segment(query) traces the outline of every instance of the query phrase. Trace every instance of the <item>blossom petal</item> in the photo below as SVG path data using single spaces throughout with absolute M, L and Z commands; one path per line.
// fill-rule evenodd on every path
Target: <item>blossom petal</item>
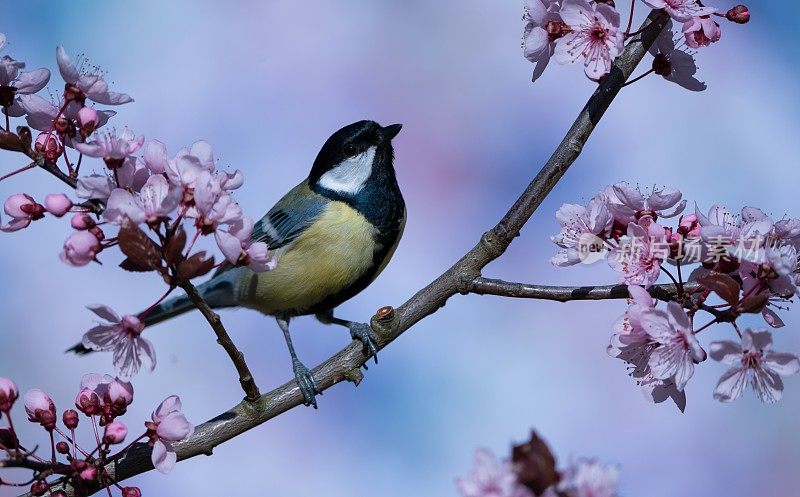
M 795 374 L 800 370 L 800 361 L 796 355 L 788 353 L 768 352 L 764 357 L 763 361 L 765 366 L 772 371 L 783 376 Z
M 57 61 L 60 73 L 65 82 L 76 84 L 80 77 L 80 75 L 77 69 L 64 49 L 60 44 L 57 48 Z
M 167 442 L 158 439 L 154 444 L 151 456 L 151 460 L 155 468 L 161 473 L 166 474 L 172 470 L 177 461 L 177 456 L 172 446 Z
M 731 402 L 739 398 L 742 394 L 746 382 L 747 374 L 747 369 L 740 367 L 736 367 L 730 369 L 724 373 L 718 382 L 713 394 L 714 399 L 723 402 Z

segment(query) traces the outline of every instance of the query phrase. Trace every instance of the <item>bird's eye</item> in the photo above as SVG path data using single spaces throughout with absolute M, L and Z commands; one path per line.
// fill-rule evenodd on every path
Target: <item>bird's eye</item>
M 344 145 L 343 150 L 344 155 L 347 157 L 351 157 L 355 155 L 356 155 L 357 151 L 358 151 L 356 146 L 351 143 L 347 143 L 349 144 Z

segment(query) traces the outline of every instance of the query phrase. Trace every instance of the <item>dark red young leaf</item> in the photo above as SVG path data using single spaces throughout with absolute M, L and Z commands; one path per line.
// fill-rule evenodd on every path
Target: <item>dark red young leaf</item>
M 119 245 L 121 250 L 127 257 L 131 261 L 130 265 L 136 265 L 140 271 L 149 271 L 158 269 L 162 266 L 162 261 L 160 247 L 141 230 L 138 226 L 131 222 L 126 220 L 121 227 L 118 236 Z
M 186 233 L 182 226 L 179 225 L 177 229 L 167 242 L 165 246 L 165 253 L 166 259 L 169 264 L 176 264 L 182 261 L 183 257 L 182 253 L 186 243 L 187 239 Z
M 214 265 L 214 260 L 212 256 L 205 260 L 205 250 L 194 254 L 179 264 L 176 276 L 179 281 L 188 281 L 196 277 L 205 275 L 213 269 Z
M 532 430 L 530 441 L 512 447 L 512 458 L 513 468 L 517 476 L 519 483 L 527 487 L 537 496 L 542 495 L 545 490 L 559 481 L 560 477 L 556 469 L 556 459 L 545 442 L 540 438 L 536 432 Z
M 738 302 L 741 288 L 738 282 L 729 275 L 715 272 L 711 272 L 704 275 L 700 275 L 695 279 L 698 283 L 720 296 L 726 302 L 732 306 L 736 306 Z
M 18 152 L 23 152 L 24 150 L 23 144 L 20 138 L 16 134 L 2 130 L 0 130 L 0 149 Z

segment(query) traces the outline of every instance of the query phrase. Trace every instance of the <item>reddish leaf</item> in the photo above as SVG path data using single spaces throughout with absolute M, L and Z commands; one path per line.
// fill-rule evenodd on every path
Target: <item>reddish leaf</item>
M 124 259 L 119 265 L 119 267 L 127 271 L 136 272 L 146 272 L 153 271 L 155 268 L 143 266 L 129 258 Z
M 118 240 L 121 251 L 129 258 L 131 265 L 135 265 L 139 267 L 141 271 L 150 271 L 160 268 L 162 260 L 161 256 L 160 247 L 151 239 L 136 225 L 126 220 L 122 225 L 118 236 Z
M 739 300 L 740 286 L 730 275 L 714 272 L 709 272 L 708 274 L 702 275 L 697 277 L 696 281 L 706 288 L 712 291 L 721 297 L 726 302 L 732 306 L 736 306 Z
M 165 246 L 165 253 L 166 259 L 169 264 L 176 264 L 182 261 L 183 257 L 182 253 L 187 240 L 187 236 L 185 231 L 182 226 L 179 225 L 177 229 L 167 242 Z
M 765 307 L 768 302 L 769 296 L 766 292 L 759 292 L 748 296 L 744 299 L 740 307 L 740 311 L 746 313 L 760 313 Z
M 540 438 L 536 432 L 532 430 L 530 441 L 520 445 L 512 446 L 512 460 L 515 473 L 519 482 L 528 488 L 536 495 L 542 495 L 547 488 L 558 482 L 560 478 L 556 468 L 556 460 L 546 443 Z
M 204 260 L 206 252 L 202 251 L 194 254 L 179 264 L 176 277 L 181 281 L 188 281 L 193 278 L 204 275 L 213 269 L 214 265 L 214 261 L 213 257 Z
M 0 149 L 20 152 L 24 151 L 23 144 L 21 140 L 16 134 L 6 131 L 0 130 Z

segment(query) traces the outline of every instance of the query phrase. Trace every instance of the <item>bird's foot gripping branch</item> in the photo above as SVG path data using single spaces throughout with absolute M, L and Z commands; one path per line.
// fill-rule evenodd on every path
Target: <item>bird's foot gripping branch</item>
M 44 218 L 61 218 L 69 214 L 72 233 L 64 244 L 60 259 L 73 266 L 85 266 L 102 258 L 103 252 L 118 247 L 127 258 L 120 266 L 127 271 L 157 273 L 167 286 L 162 296 L 142 314 L 121 316 L 105 305 L 89 307 L 103 321 L 86 333 L 79 348 L 111 352 L 118 377 L 85 376 L 76 404 L 95 433 L 96 447 L 81 447 L 73 443 L 78 414 L 70 409 L 62 413 L 62 430 L 54 404 L 42 391 L 31 390 L 25 401 L 29 421 L 42 425 L 52 442 L 49 456 L 17 440 L 11 408 L 18 395 L 16 384 L 3 378 L 0 388 L 0 409 L 9 425 L 2 433 L 3 466 L 31 469 L 30 482 L 0 481 L 2 485 L 29 486 L 33 495 L 84 495 L 115 487 L 126 497 L 139 495 L 138 489 L 120 486 L 121 481 L 154 468 L 166 471 L 177 461 L 212 452 L 216 446 L 308 401 L 294 380 L 261 395 L 242 355 L 230 339 L 218 316 L 191 281 L 217 268 L 219 272 L 236 268 L 262 274 L 281 267 L 274 247 L 253 233 L 265 229 L 244 215 L 231 193 L 243 185 L 242 172 L 220 169 L 207 142 L 199 141 L 171 156 L 162 142 L 145 140 L 129 130 L 102 132 L 117 106 L 133 101 L 129 95 L 112 91 L 99 72 L 86 72 L 59 47 L 56 60 L 65 86 L 55 104 L 36 94 L 49 83 L 49 70 L 22 71 L 24 64 L 5 56 L 0 77 L 0 100 L 6 123 L 0 134 L 0 148 L 26 156 L 22 166 L 2 178 L 42 168 L 74 191 L 46 196 L 42 203 L 22 192 L 6 200 L 4 232 L 18 231 Z M 622 183 L 590 206 L 566 206 L 557 216 L 563 228 L 556 241 L 562 249 L 557 262 L 596 257 L 598 247 L 625 277 L 628 287 L 549 287 L 482 278 L 483 267 L 503 253 L 577 157 L 612 101 L 626 84 L 649 50 L 653 66 L 641 76 L 653 73 L 695 91 L 706 87 L 696 79 L 693 50 L 718 41 L 720 19 L 746 23 L 750 11 L 739 5 L 722 14 L 694 0 L 644 2 L 654 9 L 638 30 L 632 30 L 635 0 L 625 30 L 613 2 L 576 0 L 528 0 L 525 11 L 524 55 L 537 64 L 533 79 L 538 79 L 551 56 L 561 63 L 583 62 L 585 73 L 599 85 L 555 151 L 503 218 L 461 259 L 400 306 L 383 308 L 371 319 L 374 351 L 355 341 L 312 370 L 318 392 L 344 380 L 359 383 L 366 360 L 460 292 L 558 300 L 634 298 L 615 337 L 622 345 L 617 356 L 626 361 L 626 345 L 648 349 L 647 374 L 636 379 L 681 391 L 694 365 L 706 355 L 694 336 L 706 326 L 694 327 L 692 317 L 702 311 L 741 334 L 742 343 L 722 342 L 711 346 L 711 356 L 748 365 L 726 374 L 727 379 L 745 377 L 778 385 L 778 375 L 796 370 L 796 357 L 769 352 L 768 334 L 738 329 L 736 319 L 743 313 L 762 312 L 771 326 L 781 322 L 773 310 L 776 298 L 786 298 L 786 277 L 798 284 L 790 250 L 797 238 L 794 220 L 781 224 L 748 209 L 737 222 L 711 214 L 693 220 L 685 215 L 671 233 L 658 223 L 662 205 L 673 200 L 660 189 L 645 197 Z M 177 396 L 168 398 L 145 425 L 146 432 L 116 452 L 110 447 L 122 443 L 127 432 L 118 420 L 128 402 L 128 380 L 140 370 L 155 368 L 157 354 L 145 336 L 148 319 L 171 311 L 166 298 L 178 286 L 187 293 L 186 305 L 201 310 L 236 368 L 246 400 L 195 428 L 182 416 Z M 782 244 L 762 243 L 772 256 L 753 260 L 727 251 L 726 259 L 684 280 L 671 243 L 698 230 L 706 251 L 712 247 L 703 232 L 716 229 L 732 240 L 753 226 L 763 224 L 762 235 L 779 236 Z M 637 235 L 666 240 L 670 252 L 658 258 L 650 252 L 626 262 L 619 255 Z M 318 186 L 343 197 L 361 189 L 367 181 L 341 183 L 342 176 L 320 174 Z M 213 235 L 223 256 L 220 262 L 193 247 L 200 237 Z M 655 286 L 653 276 L 676 261 L 673 284 Z M 580 490 L 552 484 L 540 491 L 580 497 Z M 341 161 L 360 162 L 369 149 L 344 151 Z M 734 399 L 740 390 L 729 388 L 722 380 L 718 389 L 719 398 Z M 102 159 L 103 174 L 85 174 L 90 159 Z M 756 390 L 762 398 L 777 398 L 780 388 Z M 679 361 L 659 361 L 659 356 L 679 351 Z M 460 487 L 463 495 L 480 495 L 467 484 Z M 683 42 L 675 43 L 672 22 L 677 24 Z M 24 118 L 29 126 L 12 127 L 11 119 Z M 658 309 L 650 296 L 670 303 Z M 714 294 L 722 298 L 721 305 L 708 300 Z M 40 131 L 34 140 L 30 128 Z

